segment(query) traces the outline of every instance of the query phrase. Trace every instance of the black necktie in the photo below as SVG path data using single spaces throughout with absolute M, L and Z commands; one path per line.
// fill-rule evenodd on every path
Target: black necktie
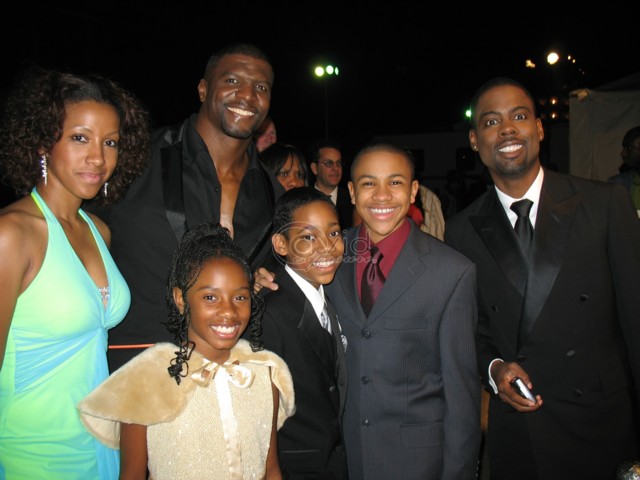
M 514 228 L 515 232 L 521 244 L 523 251 L 527 254 L 529 252 L 533 237 L 533 228 L 529 217 L 529 213 L 533 204 L 533 202 L 527 199 L 523 199 L 512 204 L 510 208 L 518 215 Z
M 371 257 L 370 261 L 365 268 L 363 273 L 361 289 L 361 302 L 364 313 L 368 316 L 379 294 L 383 287 L 385 279 L 380 267 L 380 262 L 382 258 L 382 254 L 374 244 L 371 249 Z

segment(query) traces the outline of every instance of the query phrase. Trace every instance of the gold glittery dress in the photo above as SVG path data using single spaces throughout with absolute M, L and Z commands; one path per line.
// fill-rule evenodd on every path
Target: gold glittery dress
M 288 368 L 281 358 L 269 351 L 252 352 L 248 342 L 241 339 L 231 351 L 229 359 L 223 366 L 210 362 L 194 351 L 189 362 L 189 375 L 178 385 L 166 370 L 178 347 L 169 343 L 162 343 L 148 349 L 133 359 L 115 372 L 79 404 L 81 418 L 88 430 L 99 440 L 112 448 L 118 448 L 120 422 L 147 425 L 148 466 L 152 480 L 243 479 L 264 479 L 273 416 L 272 381 L 279 391 L 278 429 L 295 411 L 293 384 Z

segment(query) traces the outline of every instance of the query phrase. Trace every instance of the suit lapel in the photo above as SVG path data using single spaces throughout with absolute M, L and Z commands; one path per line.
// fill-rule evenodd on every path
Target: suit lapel
M 422 275 L 426 268 L 425 262 L 423 257 L 429 253 L 428 246 L 423 242 L 418 242 L 418 235 L 424 235 L 412 222 L 410 231 L 405 245 L 398 256 L 368 317 L 364 323 L 368 325 L 379 319 L 381 315 L 395 304 L 403 295 L 407 289 L 407 285 L 412 285 L 419 276 Z M 361 305 L 359 310 L 363 311 Z
M 581 198 L 580 194 L 572 194 L 567 198 L 558 201 L 554 199 L 566 195 L 558 184 L 552 172 L 545 171 L 545 178 L 541 192 L 540 201 L 534 232 L 531 256 L 531 264 L 528 277 L 527 288 L 521 321 L 519 337 L 522 343 L 533 327 L 551 290 L 560 269 L 567 243 L 568 236 L 576 210 Z
M 317 316 L 311 304 L 305 297 L 305 306 L 298 327 L 305 338 L 308 342 L 311 349 L 318 358 L 323 367 L 329 374 L 331 378 L 335 378 L 335 367 L 336 349 L 333 337 L 321 326 Z
M 509 280 L 524 298 L 527 281 L 527 262 L 518 244 L 518 240 L 505 212 L 494 191 L 486 197 L 486 203 L 483 210 L 487 213 L 470 217 L 469 219 L 491 255 Z
M 327 308 L 331 324 L 332 336 L 336 345 L 338 354 L 342 353 L 343 355 L 345 349 L 343 343 L 342 335 L 342 331 L 337 314 L 333 306 L 330 301 L 329 297 L 327 295 Z
M 162 177 L 165 212 L 168 220 L 178 240 L 180 240 L 186 229 L 185 210 L 183 191 L 183 170 L 181 142 L 166 147 L 161 150 Z
M 336 277 L 338 286 L 343 290 L 346 301 L 344 307 L 351 309 L 351 314 L 342 315 L 342 317 L 354 322 L 360 326 L 364 325 L 365 316 L 361 306 L 360 299 L 357 291 L 356 272 L 356 267 L 358 259 L 358 252 L 354 249 L 354 245 L 357 245 L 357 239 L 359 227 L 353 227 L 344 238 L 345 246 L 345 253 L 343 257 L 343 261 L 338 270 Z
M 342 413 L 344 406 L 348 376 L 345 351 L 343 344 L 343 338 L 338 316 L 332 305 L 329 297 L 327 297 L 327 308 L 331 322 L 332 333 L 333 337 L 333 347 L 336 354 L 335 371 L 336 384 L 337 382 L 339 388 L 340 402 L 339 417 L 341 422 Z
M 276 270 L 276 278 L 278 278 L 284 292 L 292 292 L 288 296 L 282 299 L 284 303 L 296 311 L 300 311 L 299 321 L 297 326 L 302 336 L 309 343 L 309 348 L 313 354 L 317 356 L 319 362 L 333 379 L 335 376 L 335 347 L 332 336 L 322 327 L 314 310 L 310 302 L 303 292 L 290 275 L 286 271 L 283 266 L 279 266 Z

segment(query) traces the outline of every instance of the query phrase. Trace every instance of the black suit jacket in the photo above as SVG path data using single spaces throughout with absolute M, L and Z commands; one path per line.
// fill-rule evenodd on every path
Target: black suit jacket
M 322 327 L 310 302 L 281 264 L 275 273 L 279 288 L 276 292 L 263 289 L 266 307 L 262 322 L 264 347 L 274 352 L 283 358 L 289 367 L 293 378 L 295 394 L 296 414 L 288 419 L 278 433 L 278 447 L 281 470 L 285 479 L 347 479 L 346 459 L 342 445 L 341 423 L 347 379 L 346 365 L 337 316 L 330 306 L 332 329 L 331 334 Z
M 338 213 L 340 225 L 343 230 L 348 228 L 353 225 L 353 218 L 354 206 L 351 202 L 351 198 L 348 189 L 340 185 L 338 188 L 337 196 L 336 207 Z
M 545 170 L 528 269 L 514 232 L 493 188 L 446 223 L 445 240 L 476 263 L 478 271 L 479 319 L 477 345 L 480 372 L 488 389 L 488 366 L 494 358 L 518 362 L 530 376 L 535 392 L 542 396 L 544 403 L 537 412 L 519 413 L 496 397 L 491 399 L 488 428 L 489 462 L 493 478 L 544 479 L 615 479 L 615 466 L 624 459 L 638 458 L 636 419 L 640 381 L 640 299 L 638 288 L 640 269 L 640 226 L 628 194 L 622 187 L 578 178 Z M 518 328 L 525 328 L 525 340 L 518 344 Z

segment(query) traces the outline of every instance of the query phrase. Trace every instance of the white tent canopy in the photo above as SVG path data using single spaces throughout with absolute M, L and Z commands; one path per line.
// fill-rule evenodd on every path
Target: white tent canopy
M 618 168 L 622 162 L 620 155 L 623 135 L 631 128 L 640 124 L 640 71 L 638 73 L 594 89 L 580 89 L 571 92 L 569 100 L 570 113 L 569 132 L 570 164 L 570 174 L 586 178 L 605 181 L 611 176 L 619 173 Z

